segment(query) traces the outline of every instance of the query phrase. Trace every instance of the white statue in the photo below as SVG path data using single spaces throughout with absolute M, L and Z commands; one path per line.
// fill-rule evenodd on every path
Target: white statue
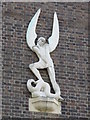
M 35 33 L 37 23 L 40 13 L 41 10 L 39 9 L 34 16 L 29 24 L 27 31 L 26 37 L 27 43 L 31 50 L 35 52 L 37 55 L 39 59 L 39 61 L 35 63 L 29 65 L 29 67 L 38 79 L 39 80 L 35 82 L 35 81 L 31 79 L 32 80 L 28 80 L 27 85 L 28 89 L 32 94 L 32 96 L 41 96 L 52 97 L 63 100 L 64 99 L 60 96 L 61 94 L 60 89 L 56 81 L 55 76 L 55 72 L 53 62 L 50 56 L 50 53 L 55 50 L 55 49 L 57 46 L 59 39 L 59 25 L 56 12 L 54 14 L 53 28 L 51 37 L 47 40 L 43 37 L 40 37 L 37 41 L 37 45 L 35 45 L 35 41 L 37 37 L 36 31 Z M 45 69 L 43 68 L 47 68 L 47 69 L 50 79 L 51 82 L 54 90 L 55 92 L 55 94 L 50 93 L 50 85 L 43 80 L 38 69 Z M 31 83 L 31 82 L 34 82 L 36 85 L 34 89 Z

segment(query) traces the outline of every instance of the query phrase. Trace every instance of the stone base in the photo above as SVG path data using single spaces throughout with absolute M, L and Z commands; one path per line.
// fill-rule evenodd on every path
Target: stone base
M 57 114 L 61 114 L 61 102 L 58 101 L 54 98 L 38 97 L 34 98 L 29 98 L 29 111 L 40 112 L 53 113 Z

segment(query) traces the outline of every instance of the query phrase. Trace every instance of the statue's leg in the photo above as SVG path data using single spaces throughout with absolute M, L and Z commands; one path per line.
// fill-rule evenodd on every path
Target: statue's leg
M 29 65 L 29 67 L 31 70 L 39 80 L 42 80 L 42 78 L 38 70 L 36 69 L 41 67 L 39 62 L 32 64 Z
M 55 73 L 54 66 L 50 66 L 52 67 L 48 67 L 47 69 L 50 79 L 51 82 L 54 90 L 56 94 L 57 93 L 59 96 L 61 94 L 59 85 L 57 83 L 55 79 Z

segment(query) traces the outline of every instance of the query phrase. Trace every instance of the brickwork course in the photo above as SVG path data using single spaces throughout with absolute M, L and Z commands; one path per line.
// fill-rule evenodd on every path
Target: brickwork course
M 2 116 L 2 3 L 0 3 L 0 120 Z
M 2 58 L 3 59 L 2 64 L 2 87 L 2 120 L 11 120 L 15 119 L 16 120 L 20 118 L 33 120 L 38 119 L 44 120 L 45 119 L 49 120 L 51 119 L 72 120 L 70 119 L 77 120 L 89 120 L 90 116 L 89 111 L 90 110 L 89 103 L 89 84 L 88 51 L 88 3 L 67 3 L 51 2 L 47 3 L 39 2 L 2 2 L 1 6 L 2 8 L 2 42 L 0 42 Z M 61 89 L 61 94 L 64 99 L 62 103 L 62 115 L 56 114 L 29 112 L 28 101 L 31 95 L 27 89 L 26 84 L 28 79 L 32 78 L 36 79 L 34 75 L 29 68 L 29 64 L 36 62 L 38 59 L 35 53 L 31 51 L 26 42 L 26 33 L 28 25 L 31 19 L 39 8 L 42 10 L 39 18 L 36 31 L 38 35 L 38 37 L 42 36 L 48 39 L 51 34 L 52 29 L 53 15 L 56 10 L 59 22 L 59 28 L 60 36 L 59 43 L 55 51 L 50 54 L 54 62 L 56 76 L 56 80 L 59 85 Z M 51 84 L 47 74 L 46 68 L 45 70 L 39 70 L 42 76 L 45 81 Z
M 3 2 L 89 2 L 90 0 L 0 0 Z

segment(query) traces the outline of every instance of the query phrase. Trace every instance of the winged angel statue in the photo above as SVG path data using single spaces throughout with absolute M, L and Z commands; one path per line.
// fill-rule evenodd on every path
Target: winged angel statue
M 41 9 L 39 9 L 34 16 L 30 22 L 28 26 L 27 33 L 26 32 L 26 37 L 27 43 L 30 48 L 33 52 L 35 52 L 39 59 L 39 61 L 35 63 L 29 65 L 29 67 L 34 74 L 38 79 L 37 81 L 33 80 L 34 79 L 29 79 L 27 83 L 27 87 L 30 92 L 32 93 L 32 97 L 37 97 L 41 96 L 46 97 L 51 97 L 62 100 L 64 99 L 60 96 L 61 94 L 60 89 L 57 83 L 55 78 L 55 74 L 54 65 L 52 60 L 50 56 L 50 53 L 54 51 L 57 46 L 57 45 L 59 41 L 59 25 L 57 16 L 56 12 L 54 13 L 53 28 L 51 37 L 47 40 L 43 37 L 41 37 L 37 40 L 37 44 L 35 44 L 35 41 L 37 37 L 36 30 L 35 32 L 37 23 L 40 13 Z M 42 78 L 38 69 L 45 69 L 43 68 L 47 68 L 47 69 L 50 79 L 51 82 L 54 90 L 55 92 L 56 93 L 51 93 L 50 90 L 50 85 L 42 79 Z

